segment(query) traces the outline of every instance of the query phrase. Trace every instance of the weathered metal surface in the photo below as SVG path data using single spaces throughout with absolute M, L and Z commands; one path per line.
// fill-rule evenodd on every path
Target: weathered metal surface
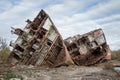
M 71 56 L 73 60 L 76 65 L 89 65 L 94 64 L 98 62 L 104 60 L 102 59 L 107 59 L 109 58 L 110 60 L 110 50 L 108 45 L 107 45 L 105 37 L 103 32 L 102 29 L 98 29 L 93 31 L 92 31 L 82 35 L 79 35 L 65 39 L 64 41 Z
M 44 65 L 49 66 L 54 66 L 65 65 L 63 64 L 69 65 L 69 64 L 65 62 L 73 63 L 71 58 L 69 54 L 66 50 L 67 50 L 63 40 L 61 36 L 55 26 L 50 18 L 45 12 L 46 11 L 41 10 L 39 14 L 37 16 L 33 21 L 27 20 L 26 22 L 28 23 L 24 29 L 14 29 L 13 27 L 13 31 L 10 31 L 13 33 L 18 35 L 18 37 L 16 41 L 15 42 L 10 44 L 13 48 L 8 59 L 9 62 L 13 65 L 17 64 L 30 65 L 40 66 Z
M 44 12 L 46 11 L 41 10 L 39 14 L 37 16 L 33 21 L 27 20 L 27 24 L 25 28 L 23 30 L 18 28 L 17 29 L 13 28 L 12 28 L 13 30 L 11 32 L 17 35 L 19 35 L 18 36 L 17 40 L 13 43 L 11 42 L 10 44 L 13 48 L 8 59 L 8 62 L 12 65 L 18 64 L 29 65 L 42 66 L 57 67 L 63 65 L 68 65 L 72 64 L 81 65 L 89 65 L 94 64 L 105 59 L 109 59 L 111 58 L 109 46 L 107 45 L 104 33 L 103 33 L 102 29 L 98 29 L 82 35 L 77 35 L 73 37 L 70 37 L 66 39 L 65 38 L 64 42 L 60 34 L 53 23 L 49 16 Z

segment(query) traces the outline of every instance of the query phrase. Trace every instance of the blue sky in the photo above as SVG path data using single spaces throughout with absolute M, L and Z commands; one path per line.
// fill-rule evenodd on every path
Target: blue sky
M 3 37 L 7 39 L 8 43 L 10 42 L 8 41 L 13 41 L 15 40 L 17 36 L 10 33 L 11 29 L 11 25 L 12 26 L 16 28 L 18 27 L 20 28 L 24 28 L 26 24 L 25 20 L 26 21 L 28 19 L 33 20 L 41 9 L 43 9 L 47 12 L 62 35 L 64 39 L 70 36 L 73 36 L 77 34 L 82 34 L 87 32 L 98 28 L 102 28 L 105 33 L 107 41 L 107 42 L 110 46 L 111 49 L 114 50 L 120 49 L 120 7 L 120 0 L 0 0 L 0 37 Z

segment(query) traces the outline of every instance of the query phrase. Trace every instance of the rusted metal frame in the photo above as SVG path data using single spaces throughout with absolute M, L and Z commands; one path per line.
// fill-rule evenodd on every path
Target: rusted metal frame
M 34 20 L 35 21 L 38 17 L 42 15 L 42 13 L 45 13 L 44 10 L 41 10 Z
M 35 22 L 36 25 L 38 26 L 38 25 L 40 25 L 41 23 L 39 23 L 41 19 L 41 20 L 45 18 L 48 15 L 44 12 L 44 10 L 41 10 L 35 19 L 32 21 Z M 37 20 L 39 20 L 39 22 Z M 43 15 L 44 14 L 44 15 Z M 39 16 L 40 16 L 40 17 Z M 36 21 L 37 21 L 37 22 Z M 38 23 L 37 22 L 38 22 Z
M 27 40 L 28 43 L 34 39 L 37 34 L 36 35 L 37 31 L 41 28 L 39 27 L 37 28 L 39 28 L 36 32 L 32 38 L 32 40 L 31 38 L 28 42 Z M 44 19 L 41 24 L 43 25 L 45 21 Z M 47 18 L 46 17 L 46 19 L 47 19 Z M 42 27 L 42 26 L 41 25 L 41 27 Z M 28 60 L 28 62 L 29 62 L 29 61 Z
M 34 57 L 31 58 L 31 61 L 30 61 L 32 65 L 35 65 L 37 61 L 39 56 L 36 54 L 32 56 Z M 29 66 L 29 63 L 28 64 Z
M 42 26 L 45 22 L 45 21 L 47 18 L 46 16 L 42 21 L 40 25 L 39 24 L 37 31 L 36 29 L 35 33 L 33 37 L 35 37 L 31 39 L 37 38 L 36 37 L 36 36 L 40 30 Z
M 70 53 L 73 49 L 73 46 L 71 46 L 75 43 L 70 44 L 68 47 L 67 45 L 67 49 Z
M 15 48 L 13 51 L 15 55 L 17 55 L 21 60 L 22 54 L 16 54 Z M 23 52 L 17 51 L 18 53 L 22 53 Z
M 82 62 L 81 64 L 77 61 L 75 60 L 77 59 L 72 60 L 74 61 L 75 65 L 80 66 L 81 66 Z M 86 63 L 84 62 L 83 60 L 84 64 Z
M 86 66 L 95 64 L 103 59 L 104 59 L 105 55 L 106 54 L 102 54 L 104 55 L 98 56 L 94 59 L 93 58 L 91 62 L 93 63 L 85 64 Z
M 103 43 L 99 45 L 97 42 L 97 46 L 94 48 L 92 48 L 92 50 L 96 50 L 98 47 L 102 46 L 103 49 L 103 46 L 102 45 L 106 43 Z M 91 48 L 90 47 L 90 49 L 91 49 Z
M 47 51 L 43 61 L 41 64 L 45 63 L 45 60 L 47 60 L 47 56 L 50 55 L 54 54 L 52 53 L 53 54 L 49 54 L 49 52 L 55 43 L 58 38 L 58 34 L 53 41 L 51 46 L 48 51 Z
M 99 29 L 92 31 L 84 34 L 80 36 L 83 36 L 80 38 L 87 37 L 89 35 L 93 36 L 94 38 L 94 40 L 93 41 L 103 34 L 105 34 L 103 32 L 100 34 L 98 35 L 100 36 L 94 37 L 94 33 L 98 33 L 100 31 L 98 30 L 102 31 L 103 30 Z
M 21 64 L 25 64 L 26 62 L 27 61 L 28 61 L 30 57 L 32 55 L 28 54 L 28 50 L 26 50 L 23 52 L 23 56 L 24 55 L 20 61 Z M 28 60 L 26 60 L 27 58 Z
M 39 45 L 41 46 L 41 45 L 45 43 L 45 39 L 46 40 L 49 33 L 52 28 L 51 26 L 50 28 L 47 32 L 43 37 Z
M 104 38 L 105 39 L 105 37 L 103 33 L 96 38 L 94 38 L 94 40 L 90 42 L 87 42 L 87 43 L 92 43 L 92 42 L 95 42 L 97 38 L 103 35 Z M 98 48 L 100 46 L 105 43 L 103 43 L 99 45 L 98 43 L 96 42 L 98 46 L 95 47 L 95 48 L 92 48 L 95 49 Z M 87 49 L 92 49 L 87 46 L 86 47 L 88 47 Z M 105 41 L 106 42 L 106 40 Z M 86 45 L 87 45 L 87 44 Z
M 45 18 L 39 26 L 38 27 L 38 31 L 37 29 L 32 39 L 35 38 L 36 38 L 37 33 L 39 32 L 41 28 L 45 21 Z
M 20 62 L 23 63 L 25 59 L 27 59 L 28 56 L 27 51 L 29 51 L 25 49 L 23 53 L 23 57 L 22 57 Z M 30 55 L 29 54 L 29 56 L 30 56 Z
M 30 62 L 33 63 L 31 62 L 35 60 L 31 60 L 34 56 L 36 52 L 33 52 L 29 60 L 28 59 L 28 63 L 25 64 L 30 64 Z M 34 38 L 33 40 L 35 40 L 35 35 Z M 33 45 L 33 44 L 32 43 L 32 45 Z M 36 49 L 36 51 L 37 51 L 37 50 Z M 34 57 L 34 59 L 35 59 L 35 58 Z
M 23 51 L 22 54 L 23 56 L 25 52 L 25 49 L 20 45 L 22 44 L 16 44 L 19 46 L 24 49 L 24 53 Z
M 101 28 L 99 29 L 97 29 L 84 34 L 83 35 L 85 36 L 93 34 L 95 32 L 102 31 L 103 34 L 103 32 Z
M 73 49 L 73 48 L 69 51 L 72 52 L 73 52 L 77 50 L 79 46 L 78 46 L 76 42 L 74 41 L 70 46 L 70 48 L 73 44 L 77 47 Z
M 33 54 L 28 61 L 27 65 L 28 64 L 34 64 L 34 62 L 37 58 L 38 54 L 37 53 L 37 49 L 34 53 L 33 51 Z M 33 59 L 34 59 L 34 60 L 33 61 Z
M 67 52 L 66 51 L 68 51 L 63 41 L 62 37 L 56 28 L 49 16 L 42 10 L 37 16 L 32 23 L 28 25 L 30 31 L 26 33 L 29 34 L 31 30 L 32 31 L 36 33 L 33 36 L 32 34 L 32 38 L 28 37 L 31 39 L 28 40 L 27 38 L 27 42 L 28 44 L 32 42 L 32 44 L 28 45 L 27 44 L 27 48 L 25 48 L 22 46 L 21 45 L 23 44 L 16 44 L 18 45 L 22 48 L 24 49 L 23 56 L 22 58 L 24 58 L 22 63 L 26 65 L 32 64 L 36 65 L 37 60 L 38 62 L 37 64 L 41 65 L 45 63 L 46 62 L 51 65 L 53 65 L 54 61 L 52 62 L 49 61 L 52 59 L 53 61 L 57 55 L 58 60 L 54 62 L 56 63 L 54 64 L 60 65 L 58 64 L 56 62 L 61 63 L 60 64 L 64 63 L 64 60 L 62 63 L 62 61 L 60 62 L 59 59 L 62 60 L 61 58 L 63 57 L 62 55 L 68 56 Z M 70 57 L 73 59 L 74 63 L 78 64 L 76 65 L 82 65 L 78 62 L 80 61 L 81 62 L 80 60 L 85 60 L 85 58 L 89 58 L 89 57 L 91 58 L 87 60 L 87 62 L 82 61 L 84 62 L 84 65 L 88 65 L 93 64 L 102 59 L 103 59 L 106 54 L 103 54 L 107 52 L 104 51 L 104 47 L 106 51 L 108 51 L 105 45 L 106 45 L 106 39 L 104 34 L 102 30 L 103 29 L 98 29 L 93 31 L 92 31 L 88 33 L 84 34 L 80 37 L 78 35 L 79 39 L 77 37 L 73 37 L 73 39 L 71 38 L 73 42 L 68 44 L 71 44 L 69 45 L 71 48 L 72 44 L 75 44 L 76 48 L 76 51 L 73 47 L 70 51 L 69 49 L 69 53 L 72 53 L 77 51 L 77 55 L 73 56 Z M 82 43 L 83 46 L 84 44 L 87 50 L 86 54 L 84 55 L 85 54 L 79 55 L 78 53 L 82 54 L 81 53 L 81 51 L 79 51 L 80 47 L 78 47 L 82 44 L 78 44 L 77 41 L 80 39 L 85 37 L 87 39 L 90 34 L 90 37 L 93 37 L 92 42 L 91 40 L 87 42 Z M 47 46 L 47 44 L 46 43 L 48 38 L 47 38 L 49 33 L 52 28 L 56 30 L 55 31 L 57 35 L 58 36 L 55 36 L 54 40 L 50 41 L 51 44 Z M 41 30 L 42 33 L 42 27 L 44 30 L 43 26 L 45 23 L 45 22 L 48 18 L 52 24 L 49 29 L 49 30 L 45 28 L 46 30 L 47 31 L 43 31 L 43 35 L 41 32 L 41 38 L 39 34 Z M 35 53 L 34 51 L 32 55 L 28 54 L 31 50 L 30 49 L 33 45 L 34 44 L 38 43 L 39 47 L 40 48 L 35 48 Z M 102 45 L 98 40 L 98 42 L 97 44 L 96 39 L 100 37 L 101 36 L 103 36 L 105 40 L 104 44 L 102 41 Z M 60 42 L 62 43 L 60 47 L 61 47 L 60 49 L 58 45 L 55 44 L 55 43 L 59 42 L 56 40 L 58 39 L 62 40 Z M 40 52 L 42 51 L 40 50 L 42 50 L 43 53 L 43 57 L 41 59 L 39 63 L 38 59 L 39 61 L 39 57 L 37 57 L 41 54 Z M 92 44 L 90 43 L 95 42 L 96 46 L 94 47 L 90 46 L 90 48 L 88 44 Z M 97 56 L 91 54 L 94 53 L 96 52 L 103 53 Z M 24 35 L 26 35 L 25 31 L 23 29 L 24 33 L 17 38 L 22 38 L 22 36 L 25 37 Z M 37 29 L 35 30 L 33 30 L 34 24 L 33 26 L 34 22 L 36 26 L 37 24 Z M 34 40 L 38 38 L 39 37 L 40 37 L 40 41 L 35 42 Z M 101 48 L 96 51 L 95 50 L 101 46 L 103 48 Z M 45 47 L 47 50 L 43 51 L 42 49 Z M 59 54 L 55 49 L 57 48 L 58 52 L 59 50 L 60 52 Z M 54 48 L 53 52 L 51 49 L 52 49 L 52 48 L 53 46 Z M 19 51 L 18 47 L 17 49 L 18 51 L 17 51 L 20 55 Z M 61 50 L 63 54 L 64 53 L 65 54 L 59 55 L 60 54 L 61 54 Z M 65 59 L 67 59 L 69 62 L 69 58 L 68 60 L 66 56 Z M 15 49 L 13 49 L 13 50 L 15 54 Z M 60 57 L 59 58 L 58 56 L 62 56 Z M 83 57 L 80 59 L 78 58 Z M 55 48 L 54 46 L 56 45 L 56 46 Z M 17 57 L 16 59 L 18 60 Z M 29 50 L 30 50 L 29 52 L 28 50 Z M 27 54 L 27 50 L 28 52 Z M 56 54 L 54 53 L 56 52 Z M 49 58 L 51 57 L 51 59 Z M 65 53 L 64 51 L 65 50 Z
M 84 36 L 92 35 L 90 36 L 94 35 L 94 33 L 92 34 L 93 33 L 89 34 L 87 32 L 87 35 L 86 34 L 82 35 L 82 37 Z M 73 59 L 75 62 L 76 63 L 79 65 L 79 62 L 78 62 Z M 87 44 L 88 43 L 83 43 L 87 46 L 85 47 L 88 47 Z M 103 34 L 102 32 L 102 34 L 98 36 L 98 37 L 105 34 Z M 95 41 L 95 40 L 96 39 L 92 40 Z M 97 48 L 99 46 L 98 44 Z M 102 43 L 101 46 L 103 45 Z M 88 49 L 90 48 L 86 48 Z M 99 31 L 99 30 L 98 29 L 98 31 Z M 93 30 L 93 32 L 94 32 L 94 31 Z M 103 37 L 104 37 L 104 36 L 103 35 Z M 73 43 L 74 43 L 74 42 L 73 41 Z M 91 42 L 90 41 L 90 43 L 91 43 Z M 70 51 L 71 53 L 71 50 Z M 72 56 L 72 58 L 73 58 L 73 57 Z
M 72 55 L 71 57 L 75 64 L 77 65 L 80 65 L 79 62 L 74 59 L 77 59 L 80 58 L 80 56 L 82 57 L 82 56 L 84 56 L 84 55 L 81 55 L 81 52 L 79 51 L 79 46 L 77 45 L 78 47 L 77 47 L 78 48 L 76 51 L 78 50 L 79 54 L 79 55 L 74 57 Z M 77 43 L 76 43 L 77 44 Z M 83 43 L 82 44 L 83 44 Z M 71 51 L 70 52 L 71 52 Z
M 104 54 L 100 54 L 99 56 L 95 56 L 91 55 L 90 58 L 91 61 L 88 62 L 84 65 L 90 65 L 94 64 L 103 59 L 104 59 L 104 58 L 106 54 L 102 53 L 104 52 L 99 52 Z
M 15 28 L 11 27 L 13 30 L 14 28 L 14 32 L 12 29 L 11 32 L 11 33 L 15 34 L 19 36 L 20 36 L 25 32 L 23 30 L 19 28 Z
M 47 62 L 51 64 L 52 67 L 55 63 L 56 65 L 55 61 L 56 63 L 56 59 L 52 59 L 54 58 L 57 58 L 61 52 L 64 47 L 61 47 L 57 45 L 54 44 L 56 44 L 58 39 L 59 39 L 59 35 L 55 42 L 50 51 L 48 54 L 49 58 L 48 58 Z M 54 49 L 57 47 L 58 47 L 62 49 L 58 52 L 53 52 L 57 50 Z M 51 55 L 50 53 L 51 51 Z M 65 52 L 64 51 L 64 53 L 65 53 Z M 56 55 L 57 55 L 57 56 L 56 57 Z M 54 62 L 53 63 L 53 61 L 54 61 Z M 55 47 L 55 46 L 56 46 L 56 47 Z
M 73 60 L 76 65 L 81 65 L 77 62 L 79 61 L 74 60 L 77 58 L 73 59 Z
M 30 57 L 26 56 L 25 59 L 20 63 L 25 65 L 26 65 L 26 64 L 28 61 Z
M 54 44 L 54 45 L 59 47 L 62 48 L 64 48 L 60 45 L 58 45 Z M 59 37 L 60 37 L 60 36 L 59 35 Z M 62 41 L 62 40 L 61 39 L 61 41 Z
M 50 22 L 52 23 L 52 27 L 55 29 L 58 34 L 59 35 L 61 36 L 59 36 L 62 41 L 63 45 L 64 43 L 63 38 L 62 37 L 58 30 L 55 26 L 53 22 L 47 13 L 46 13 L 49 18 Z
M 45 43 L 45 41 L 47 39 L 47 37 L 53 26 L 51 25 L 50 29 L 48 30 L 48 33 L 44 36 L 44 40 L 43 41 L 44 41 L 44 43 L 42 42 L 40 43 L 41 45 Z M 41 51 L 42 50 L 42 46 L 41 49 L 39 51 Z M 52 43 L 53 44 L 54 41 Z M 50 50 L 51 47 L 49 49 Z M 47 53 L 45 53 L 46 55 Z M 53 46 L 51 45 L 51 46 Z M 44 60 L 43 61 L 44 61 Z M 42 63 L 41 63 L 42 64 Z
M 72 42 L 78 47 L 75 49 L 73 49 L 69 51 L 69 53 L 71 56 L 72 60 L 73 60 L 79 57 L 80 56 L 79 47 L 77 43 L 76 42 Z M 76 51 L 78 51 L 79 55 L 75 56 L 72 56 L 72 53 Z M 71 46 L 72 46 L 72 45 L 71 44 Z
M 25 65 L 31 65 L 29 64 L 33 65 L 36 60 L 36 58 L 37 56 L 32 55 L 28 60 Z M 34 52 L 34 54 L 35 54 L 35 53 Z M 33 56 L 34 56 L 34 57 L 33 58 Z
M 42 46 L 40 48 L 40 44 L 41 42 L 39 42 L 39 48 L 35 51 L 30 60 L 37 56 L 39 52 L 40 50 L 41 52 Z M 49 33 L 48 30 L 46 35 Z M 43 37 L 42 40 L 46 38 L 44 37 Z M 41 41 L 43 42 L 45 41 Z M 45 43 L 41 43 L 43 44 Z
M 66 45 L 64 43 L 63 39 L 61 35 L 57 29 L 49 16 L 49 15 L 48 16 L 49 18 L 51 23 L 52 23 L 54 29 L 55 27 L 55 29 L 59 36 L 62 42 L 64 49 L 65 47 L 67 51 Z M 66 52 L 65 53 L 66 55 Z
M 52 27 L 50 27 L 50 29 L 47 32 L 44 37 L 44 35 L 39 45 L 41 46 L 41 47 L 38 48 L 35 53 L 37 53 L 37 52 L 39 53 L 38 51 L 41 51 L 43 46 L 45 45 L 45 41 L 47 39 L 47 37 Z M 44 45 L 41 44 L 44 44 Z M 41 45 L 42 45 L 42 46 Z M 39 55 L 39 54 L 38 54 Z M 38 59 L 39 59 L 39 58 Z
M 95 39 L 91 42 L 81 43 L 86 46 L 86 47 L 88 51 L 87 50 L 87 54 L 89 50 L 89 52 L 91 52 L 91 48 L 93 50 L 94 49 L 94 50 L 99 46 L 96 46 L 96 48 L 93 48 L 93 49 L 89 46 L 87 45 L 95 41 Z
M 15 49 L 13 49 L 14 54 L 16 55 L 21 59 L 23 57 L 19 57 L 23 55 L 21 54 L 19 54 L 20 56 L 17 55 L 15 51 Z M 18 52 L 18 51 L 17 50 L 17 52 Z M 21 53 L 22 53 L 22 52 L 21 51 Z M 13 54 L 13 53 L 12 52 L 12 54 Z
M 26 32 L 24 31 L 23 30 L 23 34 L 18 36 L 18 38 L 20 38 L 24 37 L 25 34 L 26 36 Z M 17 41 L 17 40 L 16 39 L 16 41 Z
M 31 65 L 29 64 L 34 65 L 35 61 L 37 58 L 37 54 L 34 52 L 30 59 L 28 60 L 27 64 L 29 65 Z
M 23 56 L 21 60 L 20 59 L 19 64 L 24 64 L 24 63 L 26 60 L 26 56 Z
M 25 64 L 26 62 L 27 61 L 28 61 L 31 56 L 31 55 L 27 53 L 30 51 L 26 50 L 23 52 L 23 56 L 21 60 L 20 59 L 20 64 Z M 27 60 L 26 61 L 26 59 L 27 59 Z
M 28 28 L 34 31 L 36 31 L 39 27 L 33 22 L 31 23 L 27 23 L 29 24 Z M 36 26 L 37 29 L 32 29 Z
M 103 33 L 98 36 L 99 37 L 94 38 L 94 40 L 92 42 L 96 40 L 98 38 L 103 35 L 104 39 L 105 39 L 105 37 Z M 105 41 L 106 41 L 107 40 L 105 40 Z
M 45 20 L 48 18 L 44 19 L 40 25 L 38 30 L 36 32 L 34 36 L 35 38 L 37 34 L 38 36 L 37 32 L 38 33 L 43 25 L 44 25 L 45 21 Z M 45 37 L 43 36 L 42 40 L 41 40 L 39 45 L 41 45 L 44 41 Z M 47 31 L 47 34 L 46 32 L 45 36 L 48 35 L 49 31 Z
M 46 16 L 42 21 L 40 25 L 39 25 L 37 30 L 36 31 L 35 35 L 37 35 L 37 34 L 40 30 L 41 28 L 44 24 L 48 17 Z
M 25 55 L 25 59 L 27 59 L 26 62 L 22 61 L 23 64 L 27 65 L 29 63 L 30 59 L 32 56 L 33 55 L 30 55 L 29 53 Z

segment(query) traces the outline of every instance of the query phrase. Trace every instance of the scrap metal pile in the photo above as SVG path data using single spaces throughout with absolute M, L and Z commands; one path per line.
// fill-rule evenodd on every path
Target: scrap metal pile
M 111 58 L 109 46 L 107 45 L 105 37 L 103 32 L 102 29 L 98 29 L 82 35 L 77 35 L 73 37 L 70 37 L 64 40 L 62 38 L 60 34 L 57 29 L 48 15 L 44 10 L 41 10 L 39 14 L 37 16 L 33 21 L 27 20 L 27 24 L 25 28 L 23 30 L 18 28 L 17 29 L 13 28 L 12 28 L 13 30 L 11 32 L 18 35 L 18 36 L 17 40 L 13 43 L 11 41 L 10 46 L 14 47 L 10 54 L 7 61 L 9 63 L 12 65 L 20 64 L 23 65 L 45 66 L 54 67 L 65 65 L 72 65 L 70 64 L 77 65 L 90 65 L 94 64 L 103 60 L 109 59 Z

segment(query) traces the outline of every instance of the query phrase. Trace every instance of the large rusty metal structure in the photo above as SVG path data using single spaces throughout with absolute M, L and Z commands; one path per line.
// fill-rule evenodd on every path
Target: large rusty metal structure
M 85 34 L 67 38 L 68 39 L 63 40 L 60 34 L 55 26 L 47 13 L 43 10 L 41 10 L 39 14 L 37 16 L 33 21 L 27 20 L 27 24 L 25 28 L 23 30 L 18 28 L 17 29 L 13 28 L 12 28 L 13 30 L 11 32 L 18 35 L 18 36 L 17 40 L 13 43 L 11 42 L 10 44 L 13 48 L 7 61 L 12 65 L 18 64 L 27 65 L 44 66 L 55 67 L 63 65 L 69 65 L 73 64 L 78 65 L 89 65 L 94 64 L 102 60 L 106 59 L 110 59 L 110 57 L 111 56 L 107 54 L 110 53 L 109 48 L 109 47 L 106 42 L 105 36 L 102 30 L 103 29 L 98 29 Z M 107 57 L 108 55 L 109 57 Z
M 109 47 L 106 42 L 105 36 L 102 30 L 103 29 L 97 29 L 95 30 L 82 35 L 77 35 L 73 37 L 70 37 L 64 40 L 65 43 L 70 54 L 72 58 L 72 59 L 76 65 L 91 65 L 106 59 L 111 59 L 107 57 L 110 53 L 109 48 Z
M 71 58 L 69 54 L 62 38 L 52 21 L 48 15 L 48 14 L 45 13 L 45 11 L 41 10 L 39 14 L 37 16 L 33 21 L 27 20 L 26 22 L 28 23 L 24 29 L 23 30 L 19 29 L 14 29 L 13 27 L 12 33 L 17 34 L 18 36 L 17 40 L 13 43 L 9 44 L 13 47 L 13 49 L 9 56 L 8 61 L 13 65 L 17 64 L 17 63 L 25 65 L 33 65 L 40 66 L 44 65 L 49 66 L 57 66 L 66 64 L 67 65 L 73 63 Z

